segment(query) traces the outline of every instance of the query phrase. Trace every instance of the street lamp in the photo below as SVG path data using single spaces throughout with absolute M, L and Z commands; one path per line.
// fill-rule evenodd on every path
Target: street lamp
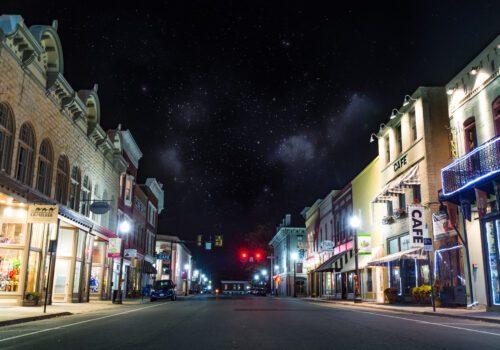
M 362 301 L 359 284 L 359 277 L 358 254 L 358 250 L 357 233 L 357 229 L 361 227 L 361 222 L 360 218 L 356 216 L 352 216 L 350 220 L 350 225 L 354 230 L 354 239 L 355 261 L 355 277 L 354 275 L 355 283 L 355 289 L 354 302 L 357 303 L 361 303 Z
M 122 304 L 122 288 L 123 266 L 123 257 L 124 253 L 123 248 L 123 242 L 121 242 L 120 247 L 121 254 L 120 263 L 119 273 L 118 288 L 116 295 L 117 293 L 115 300 L 113 300 L 113 302 L 118 304 Z M 129 221 L 128 220 L 124 220 L 119 223 L 118 228 L 118 233 L 125 234 L 129 233 L 131 229 L 131 225 Z
M 291 255 L 290 255 L 293 262 L 294 267 L 293 278 L 293 296 L 295 299 L 297 295 L 296 292 L 296 263 L 298 259 L 298 253 L 296 252 L 292 252 Z
M 257 281 L 260 279 L 259 275 L 257 274 L 254 275 L 254 280 Z
M 261 273 L 263 276 L 267 276 L 267 270 L 262 270 Z

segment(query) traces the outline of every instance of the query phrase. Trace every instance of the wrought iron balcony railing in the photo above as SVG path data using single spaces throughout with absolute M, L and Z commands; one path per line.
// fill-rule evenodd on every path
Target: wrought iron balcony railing
M 481 181 L 483 179 L 500 172 L 500 137 L 495 137 L 458 159 L 454 162 L 441 170 L 441 175 L 444 195 L 450 195 Z

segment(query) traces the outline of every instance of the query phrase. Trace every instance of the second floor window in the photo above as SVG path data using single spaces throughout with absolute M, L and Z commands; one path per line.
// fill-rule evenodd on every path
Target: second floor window
M 494 121 L 496 135 L 500 135 L 500 96 L 498 96 L 494 101 L 492 105 L 492 109 L 493 113 Z
M 34 157 L 35 136 L 33 130 L 29 125 L 25 123 L 21 127 L 19 135 L 19 142 L 18 157 L 16 173 L 16 179 L 25 184 L 31 186 L 32 181 L 32 177 Z
M 71 171 L 71 180 L 70 187 L 68 204 L 70 208 L 76 211 L 80 210 L 79 209 L 79 207 L 81 184 L 81 173 L 78 167 L 74 166 L 73 167 Z
M 14 121 L 13 114 L 8 106 L 0 102 L 0 169 L 8 173 L 10 172 L 10 168 L 12 157 L 12 149 L 14 129 Z
M 390 147 L 389 136 L 387 136 L 384 138 L 385 150 L 385 161 L 387 165 L 390 161 Z
M 128 206 L 132 206 L 132 201 L 133 181 L 133 177 L 129 175 L 126 175 L 125 178 L 124 200 L 126 205 Z
M 464 122 L 464 134 L 465 152 L 467 153 L 471 151 L 477 147 L 477 137 L 475 119 L 474 117 L 471 117 Z
M 393 205 L 392 200 L 388 200 L 390 201 L 387 201 L 387 216 L 392 216 L 393 214 Z
M 56 183 L 55 194 L 54 199 L 60 203 L 67 204 L 68 190 L 69 165 L 68 159 L 65 155 L 61 155 L 58 160 L 56 178 Z
M 86 215 L 84 216 L 89 216 L 90 212 L 90 208 L 92 193 L 92 184 L 87 175 L 84 177 L 81 189 L 81 201 L 80 210 L 81 214 Z
M 40 146 L 38 166 L 37 175 L 37 182 L 36 186 L 37 190 L 46 195 L 50 196 L 52 180 L 52 169 L 53 157 L 52 146 L 48 140 L 43 140 Z
M 401 153 L 402 149 L 402 139 L 401 128 L 401 124 L 397 126 L 396 126 L 395 130 L 396 142 L 396 150 L 397 154 Z
M 409 114 L 410 125 L 411 139 L 412 142 L 417 140 L 418 137 L 417 132 L 417 127 L 415 111 L 411 111 Z

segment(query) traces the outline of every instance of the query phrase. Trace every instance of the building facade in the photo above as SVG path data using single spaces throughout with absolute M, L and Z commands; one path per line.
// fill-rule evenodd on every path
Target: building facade
M 28 297 L 43 296 L 46 291 L 52 301 L 79 302 L 89 301 L 90 296 L 102 299 L 109 299 L 111 288 L 111 261 L 106 254 L 110 238 L 116 237 L 117 213 L 116 204 L 119 174 L 125 169 L 126 163 L 100 125 L 100 107 L 96 84 L 92 89 L 75 91 L 64 77 L 64 63 L 56 20 L 51 26 L 39 25 L 28 27 L 20 16 L 4 15 L 0 17 L 0 169 L 1 224 L 0 243 L 0 299 L 4 302 L 23 303 Z M 30 223 L 25 214 L 38 204 L 55 205 L 58 215 L 53 223 Z M 105 212 L 98 213 L 92 205 L 97 201 L 107 203 Z M 49 250 L 54 252 L 54 259 L 50 259 Z
M 498 188 L 500 165 L 500 158 L 498 150 L 500 143 L 500 82 L 499 78 L 500 48 L 500 36 L 497 36 L 490 44 L 447 84 L 451 152 L 455 160 L 441 171 L 443 189 L 442 198 L 448 208 L 448 215 L 451 221 L 458 226 L 460 240 L 457 249 L 461 250 L 466 258 L 467 291 L 469 304 L 479 304 L 495 311 L 500 311 L 500 241 L 499 237 L 500 217 L 500 198 Z M 455 205 L 459 205 L 461 210 L 457 213 Z
M 156 255 L 157 259 L 156 266 L 157 273 L 156 280 L 169 279 L 175 282 L 178 293 L 187 294 L 191 286 L 192 270 L 193 265 L 191 252 L 177 236 L 157 234 L 156 239 Z
M 277 228 L 277 232 L 269 244 L 273 249 L 273 265 L 274 291 L 275 295 L 288 296 L 298 295 L 302 296 L 307 294 L 307 275 L 304 264 L 307 251 L 308 244 L 306 240 L 306 232 L 304 227 L 296 227 L 292 226 L 291 215 L 287 214 L 282 222 Z

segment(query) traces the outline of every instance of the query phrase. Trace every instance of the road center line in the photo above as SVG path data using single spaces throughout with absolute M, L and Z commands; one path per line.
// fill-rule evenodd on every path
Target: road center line
M 124 311 L 119 313 L 103 316 L 95 318 L 77 322 L 46 329 L 36 331 L 19 335 L 6 338 L 0 339 L 0 343 L 15 339 L 21 338 L 33 335 L 47 332 L 64 328 L 72 327 L 73 326 L 82 324 L 96 321 L 104 319 L 118 316 L 135 312 L 150 308 L 156 307 L 164 305 L 167 305 L 167 303 L 161 303 L 136 309 Z
M 467 331 L 477 333 L 492 335 L 500 337 L 500 334 L 486 331 L 471 329 L 463 327 L 454 326 L 447 324 L 438 323 L 420 320 L 397 316 L 382 314 L 372 312 L 355 310 L 351 310 L 351 311 L 365 314 L 369 314 L 384 317 L 398 319 L 415 322 L 415 323 L 419 323 L 437 326 L 448 328 L 450 328 Z

